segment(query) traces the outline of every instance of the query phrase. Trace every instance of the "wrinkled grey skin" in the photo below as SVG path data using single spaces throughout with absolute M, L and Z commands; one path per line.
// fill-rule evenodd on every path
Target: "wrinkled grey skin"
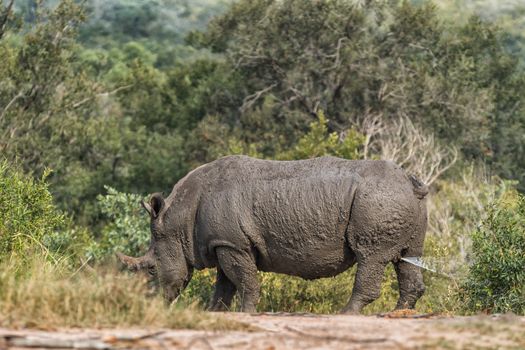
M 234 295 L 238 291 L 242 304 L 242 311 L 254 312 L 259 296 L 258 270 L 287 274 L 309 279 L 334 276 L 357 264 L 357 273 L 351 299 L 342 312 L 359 313 L 363 307 L 378 298 L 385 266 L 390 262 L 394 263 L 400 287 L 400 296 L 396 308 L 413 308 L 425 289 L 419 268 L 399 260 L 403 256 L 421 257 L 427 222 L 425 198 L 427 187 L 390 161 L 352 161 L 331 157 L 297 161 L 276 161 L 260 160 L 244 156 L 229 156 L 204 165 L 194 170 L 176 184 L 171 194 L 164 200 L 160 194 L 152 195 L 150 204 L 142 204 L 151 215 L 151 245 L 145 257 L 135 258 L 119 255 L 120 259 L 133 270 L 145 270 L 158 275 L 168 303 L 173 301 L 188 283 L 194 269 L 217 268 L 217 280 L 210 310 L 224 310 L 229 307 Z

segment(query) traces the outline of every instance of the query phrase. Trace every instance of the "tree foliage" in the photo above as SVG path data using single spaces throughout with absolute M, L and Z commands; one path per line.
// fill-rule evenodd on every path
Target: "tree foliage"
M 264 122 L 276 125 L 293 140 L 295 134 L 286 127 L 290 122 L 295 130 L 303 130 L 322 108 L 331 118 L 329 131 L 341 131 L 352 125 L 359 127 L 366 115 L 380 115 L 385 121 L 405 118 L 434 133 L 442 140 L 458 144 L 466 158 L 485 161 L 492 165 L 495 171 L 509 178 L 521 179 L 524 161 L 521 155 L 523 127 L 523 90 L 518 88 L 525 77 L 518 68 L 517 59 L 507 52 L 503 43 L 504 36 L 497 28 L 475 17 L 458 28 L 443 24 L 435 7 L 427 2 L 417 7 L 406 1 L 400 5 L 381 1 L 371 1 L 359 7 L 351 1 L 261 1 L 239 1 L 224 15 L 211 22 L 207 33 L 192 36 L 198 42 L 226 55 L 233 70 L 243 78 L 246 93 L 235 122 L 241 125 L 268 102 L 265 96 L 274 103 Z
M 65 0 L 50 8 L 34 5 L 30 25 L 10 10 L 4 36 L 0 39 L 2 66 L 0 70 L 0 148 L 7 159 L 19 158 L 23 169 L 39 177 L 47 166 L 54 169 L 50 181 L 60 207 L 73 212 L 85 223 L 97 220 L 95 199 L 106 184 L 125 192 L 145 193 L 168 189 L 192 167 L 224 154 L 243 152 L 262 157 L 277 158 L 290 151 L 304 137 L 322 110 L 327 116 L 327 133 L 337 132 L 340 138 L 350 129 L 366 135 L 363 122 L 369 116 L 379 116 L 386 125 L 406 118 L 426 133 L 434 134 L 440 142 L 457 144 L 465 158 L 474 158 L 488 163 L 501 177 L 521 179 L 524 167 L 523 152 L 522 74 L 516 68 L 516 60 L 504 50 L 500 32 L 476 18 L 458 28 L 444 26 L 433 5 L 372 1 L 358 6 L 352 1 L 239 1 L 211 22 L 206 32 L 193 32 L 187 40 L 196 56 L 190 61 L 180 59 L 181 53 L 169 58 L 170 47 L 161 31 L 147 27 L 142 34 L 110 35 L 111 29 L 105 34 L 93 28 L 94 22 L 106 27 L 120 22 L 118 10 L 113 18 L 104 18 L 104 6 L 117 6 L 125 18 L 149 14 L 161 16 L 157 11 L 140 12 L 141 6 L 166 7 L 162 2 L 91 3 L 89 24 L 84 26 L 85 11 L 73 2 Z M 90 38 L 104 37 L 111 46 L 93 46 L 83 34 L 77 39 L 78 31 L 93 34 Z M 300 156 L 310 157 L 317 153 L 313 148 Z M 202 50 L 203 45 L 216 53 L 210 54 Z M 352 133 L 347 142 L 358 139 Z M 164 49 L 154 46 L 162 41 Z
M 224 11 L 232 0 L 152 0 L 148 1 L 132 0 L 112 0 L 108 1 L 94 0 L 87 0 L 86 5 L 89 16 L 87 24 L 81 29 L 80 40 L 89 45 L 99 44 L 108 45 L 116 41 L 121 42 L 144 39 L 155 37 L 156 41 L 166 42 L 171 45 L 183 43 L 185 34 L 194 28 L 204 27 L 211 17 Z
M 155 121 L 146 117 L 152 106 L 166 106 L 166 98 L 157 94 L 163 87 L 163 76 L 147 61 L 148 53 L 138 45 L 129 44 L 117 52 L 110 52 L 111 61 L 101 68 L 98 52 L 91 52 L 92 64 L 84 64 L 91 57 L 76 42 L 77 30 L 84 18 L 83 9 L 72 1 L 61 1 L 54 10 L 38 6 L 34 21 L 21 27 L 13 25 L 17 16 L 11 9 L 4 11 L 9 17 L 4 35 L 0 40 L 0 55 L 3 63 L 0 68 L 0 148 L 2 156 L 10 160 L 18 159 L 23 170 L 38 177 L 49 167 L 54 170 L 49 179 L 58 202 L 62 208 L 76 214 L 79 222 L 92 222 L 96 217 L 94 200 L 107 183 L 130 191 L 145 192 L 148 186 L 170 186 L 185 170 L 180 164 L 181 138 L 171 130 L 156 130 Z

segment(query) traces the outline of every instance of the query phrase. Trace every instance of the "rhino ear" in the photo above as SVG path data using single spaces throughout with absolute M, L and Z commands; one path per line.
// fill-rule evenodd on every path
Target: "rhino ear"
M 142 206 L 147 212 L 151 217 L 152 215 L 152 211 L 151 207 L 149 203 L 144 202 L 144 200 L 141 200 L 141 204 Z
M 163 209 L 164 205 L 164 200 L 162 194 L 158 193 L 156 193 L 151 196 L 150 203 L 145 203 L 147 202 L 141 201 L 141 203 L 142 207 L 147 211 L 151 218 L 157 218 L 161 210 Z
M 154 218 L 157 218 L 164 206 L 164 199 L 161 193 L 156 193 L 154 194 L 153 194 L 150 200 L 151 211 L 150 215 Z

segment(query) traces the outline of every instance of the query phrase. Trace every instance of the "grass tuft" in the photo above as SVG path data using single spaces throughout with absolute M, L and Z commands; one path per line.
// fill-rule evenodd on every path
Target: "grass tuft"
M 206 313 L 193 307 L 182 309 L 175 306 L 167 307 L 160 296 L 147 297 L 148 288 L 146 282 L 137 276 L 133 276 L 107 268 L 99 268 L 73 272 L 65 265 L 46 262 L 44 258 L 36 258 L 24 271 L 20 271 L 20 266 L 13 260 L 0 264 L 0 327 L 8 327 L 55 328 L 60 327 L 88 327 L 92 328 L 133 327 L 179 328 L 192 329 L 223 330 L 246 329 L 247 325 L 222 318 L 216 314 Z

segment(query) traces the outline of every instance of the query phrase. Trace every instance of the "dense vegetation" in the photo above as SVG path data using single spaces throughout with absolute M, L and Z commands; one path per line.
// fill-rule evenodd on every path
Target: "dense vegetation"
M 470 272 L 464 287 L 465 291 L 465 299 L 470 303 L 469 307 L 474 310 L 488 310 L 494 312 L 506 312 L 510 311 L 520 314 L 525 314 L 525 271 L 523 267 L 523 261 L 525 254 L 525 197 L 520 196 L 509 202 L 502 201 L 489 208 L 487 217 L 480 228 L 473 235 L 473 261 L 470 267 Z
M 81 5 L 71 0 L 41 2 L 0 0 L 0 259 L 4 262 L 0 270 L 34 268 L 27 257 L 41 256 L 60 270 L 56 277 L 106 263 L 117 250 L 138 255 L 148 246 L 148 222 L 137 202 L 149 193 L 170 190 L 171 186 L 192 168 L 226 154 L 243 154 L 272 159 L 301 159 L 329 154 L 350 159 L 391 158 L 432 185 L 429 230 L 426 249 L 429 264 L 435 262 L 448 277 L 426 272 L 427 294 L 418 306 L 423 311 L 473 312 L 478 311 L 524 311 L 523 202 L 517 193 L 525 189 L 525 71 L 521 51 L 525 42 L 519 4 L 496 11 L 483 2 L 423 1 L 373 1 L 179 0 L 89 0 Z M 353 270 L 336 278 L 312 282 L 263 273 L 262 310 L 336 312 L 350 294 Z M 197 274 L 183 297 L 185 303 L 207 302 L 214 276 L 210 270 Z M 386 273 L 382 298 L 368 308 L 368 312 L 384 311 L 395 304 L 397 283 L 391 268 Z M 1 308 L 18 305 L 3 298 L 15 284 L 35 282 L 21 275 L 0 285 Z M 111 274 L 104 273 L 96 283 L 109 282 Z M 139 289 L 123 288 L 123 293 L 140 293 Z M 474 16 L 453 17 L 460 10 Z M 56 287 L 63 293 L 68 283 Z

